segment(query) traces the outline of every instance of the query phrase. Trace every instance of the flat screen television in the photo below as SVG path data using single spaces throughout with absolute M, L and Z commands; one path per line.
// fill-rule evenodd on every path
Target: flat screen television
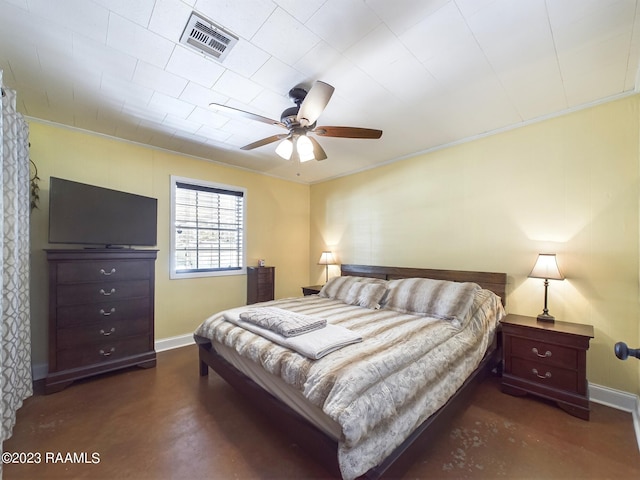
M 155 246 L 157 242 L 157 199 L 53 177 L 51 176 L 49 194 L 49 243 L 61 244 L 82 244 L 110 248 L 114 247 Z

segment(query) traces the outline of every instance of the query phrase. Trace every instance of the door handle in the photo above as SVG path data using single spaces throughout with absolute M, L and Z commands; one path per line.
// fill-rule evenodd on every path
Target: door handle
M 622 360 L 626 360 L 630 356 L 640 359 L 640 348 L 636 349 L 631 349 L 623 342 L 617 342 L 614 347 L 614 352 L 617 357 Z

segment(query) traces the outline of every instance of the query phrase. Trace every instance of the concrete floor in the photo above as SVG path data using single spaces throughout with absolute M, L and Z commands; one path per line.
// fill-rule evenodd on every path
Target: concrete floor
M 199 377 L 196 346 L 190 346 L 158 354 L 158 367 L 151 369 L 131 369 L 79 382 L 56 394 L 31 396 L 19 411 L 13 436 L 3 444 L 3 451 L 40 454 L 40 463 L 4 465 L 4 479 L 51 479 L 55 478 L 126 479 L 280 479 L 328 478 L 327 472 L 276 430 L 238 394 L 212 371 L 208 377 Z M 469 406 L 452 424 L 450 429 L 403 473 L 390 473 L 389 478 L 507 478 L 511 479 L 640 478 L 640 456 L 630 414 L 592 403 L 591 420 L 587 422 L 571 416 L 550 403 L 531 397 L 511 397 L 500 392 L 499 379 L 490 378 L 477 388 Z

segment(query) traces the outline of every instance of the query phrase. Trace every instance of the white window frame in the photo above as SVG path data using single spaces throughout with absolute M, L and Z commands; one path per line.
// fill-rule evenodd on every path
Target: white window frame
M 178 279 L 204 277 L 211 277 L 237 275 L 246 275 L 246 215 L 247 193 L 245 188 L 206 181 L 171 175 L 171 212 L 170 235 L 171 239 L 170 252 L 170 279 Z M 206 270 L 183 272 L 176 271 L 176 219 L 175 215 L 177 183 L 182 183 L 209 188 L 227 190 L 235 192 L 241 192 L 243 196 L 242 227 L 243 232 L 242 239 L 242 249 L 241 268 L 237 269 L 223 270 Z

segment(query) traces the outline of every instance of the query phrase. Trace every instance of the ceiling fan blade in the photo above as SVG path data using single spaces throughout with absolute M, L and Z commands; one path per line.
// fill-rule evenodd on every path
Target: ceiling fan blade
M 315 128 L 312 132 L 317 135 L 331 137 L 353 138 L 368 139 L 377 139 L 381 137 L 383 132 L 381 130 L 364 128 L 335 126 L 321 126 Z
M 320 161 L 326 159 L 327 157 L 326 153 L 319 143 L 318 143 L 316 139 L 310 136 L 308 136 L 308 137 L 313 145 L 313 151 L 315 160 Z
M 258 121 L 269 124 L 276 125 L 286 128 L 288 128 L 281 122 L 273 119 L 249 112 L 248 112 L 221 104 L 212 103 L 208 105 L 211 109 L 225 112 L 233 115 L 237 117 L 242 117 Z
M 308 126 L 314 124 L 327 105 L 334 91 L 334 87 L 322 81 L 316 81 L 302 102 L 297 117 L 297 121 L 303 126 Z
M 241 147 L 242 150 L 250 150 L 272 143 L 285 138 L 289 135 L 287 134 L 279 134 L 267 137 L 252 143 Z

